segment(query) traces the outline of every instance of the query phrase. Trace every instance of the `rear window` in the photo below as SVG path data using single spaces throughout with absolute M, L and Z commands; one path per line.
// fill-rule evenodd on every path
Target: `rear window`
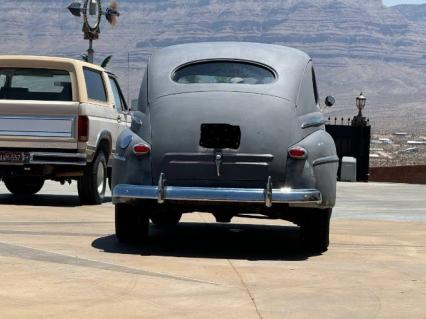
M 0 99 L 11 100 L 32 100 L 55 101 L 72 101 L 72 91 L 71 78 L 69 72 L 60 70 L 41 69 L 9 68 L 2 68 L 0 71 Z
M 199 62 L 184 66 L 180 68 L 173 74 L 172 78 L 175 82 L 184 84 L 207 83 L 245 84 L 250 84 L 254 85 L 259 84 L 268 84 L 274 82 L 276 78 L 275 73 L 266 67 L 256 64 L 247 62 L 227 61 L 210 61 L 208 62 Z

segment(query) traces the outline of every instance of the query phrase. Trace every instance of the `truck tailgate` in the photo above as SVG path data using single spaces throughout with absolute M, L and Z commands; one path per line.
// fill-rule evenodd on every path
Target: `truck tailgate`
M 79 106 L 79 102 L 59 102 L 37 101 L 0 101 L 0 148 L 12 148 L 73 149 L 77 149 L 76 129 Z

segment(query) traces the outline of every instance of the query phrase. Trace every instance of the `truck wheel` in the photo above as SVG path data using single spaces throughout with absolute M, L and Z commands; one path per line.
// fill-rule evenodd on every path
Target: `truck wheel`
M 311 209 L 303 213 L 305 214 L 300 224 L 301 230 L 301 236 L 302 242 L 304 246 L 308 251 L 321 253 L 327 251 L 329 244 L 330 221 L 332 210 L 330 209 Z
M 168 211 L 158 211 L 150 216 L 152 223 L 159 228 L 170 228 L 176 226 L 179 222 L 182 216 L 182 213 L 178 212 Z
M 88 165 L 83 176 L 79 178 L 77 183 L 78 189 L 78 193 L 82 204 L 89 205 L 97 205 L 102 204 L 103 200 L 104 200 L 107 182 L 107 164 L 104 152 L 99 152 L 96 156 L 92 163 L 88 164 Z
M 142 207 L 138 206 L 134 206 L 125 204 L 117 204 L 115 207 L 115 224 L 116 236 L 119 242 L 129 244 L 135 244 L 142 243 L 146 239 L 148 235 L 149 225 L 149 219 L 148 215 L 144 212 Z
M 28 196 L 33 195 L 37 193 L 41 190 L 43 186 L 45 181 L 41 178 L 31 177 L 7 177 L 3 179 L 3 180 L 7 189 L 13 194 L 19 196 Z

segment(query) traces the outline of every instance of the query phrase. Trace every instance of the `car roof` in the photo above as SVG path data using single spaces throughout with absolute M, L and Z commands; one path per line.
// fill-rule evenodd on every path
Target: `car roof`
M 248 92 L 273 95 L 294 102 L 297 97 L 301 80 L 307 65 L 312 60 L 307 54 L 299 50 L 279 45 L 244 42 L 201 42 L 176 45 L 157 50 L 152 56 L 148 67 L 150 88 L 149 97 L 151 101 L 163 96 L 200 91 L 232 91 L 243 90 Z M 171 77 L 175 70 L 181 66 L 195 62 L 208 60 L 234 60 L 252 62 L 268 66 L 276 72 L 277 80 L 270 84 L 261 85 L 223 84 L 180 84 L 172 81 Z
M 55 68 L 62 67 L 67 70 L 71 67 L 75 68 L 80 67 L 88 67 L 100 71 L 105 71 L 102 67 L 80 60 L 69 58 L 61 57 L 45 56 L 23 55 L 0 55 L 0 67 L 30 67 L 38 68 L 36 67 L 47 68 Z

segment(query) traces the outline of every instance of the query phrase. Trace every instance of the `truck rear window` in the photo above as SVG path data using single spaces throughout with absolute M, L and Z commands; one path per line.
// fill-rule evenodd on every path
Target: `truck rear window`
M 205 83 L 247 84 L 268 84 L 275 81 L 276 77 L 273 71 L 264 66 L 249 62 L 227 61 L 208 61 L 206 62 L 198 62 L 187 65 L 180 68 L 173 74 L 172 78 L 175 82 L 184 84 Z
M 72 101 L 72 91 L 71 78 L 69 72 L 60 70 L 41 69 L 29 68 L 0 68 L 0 99 L 7 100 L 31 100 L 54 101 Z

